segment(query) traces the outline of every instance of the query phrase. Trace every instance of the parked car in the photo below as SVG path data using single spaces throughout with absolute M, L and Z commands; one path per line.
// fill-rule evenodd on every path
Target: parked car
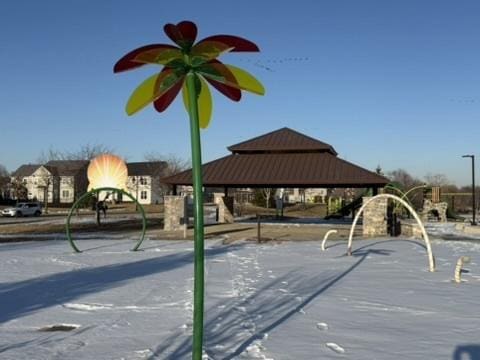
M 14 207 L 7 208 L 2 210 L 2 216 L 15 216 L 19 217 L 26 216 L 40 216 L 42 213 L 42 209 L 40 204 L 35 202 L 23 202 L 19 203 Z

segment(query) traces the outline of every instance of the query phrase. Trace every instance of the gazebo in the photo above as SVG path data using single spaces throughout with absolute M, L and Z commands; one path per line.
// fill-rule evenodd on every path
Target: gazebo
M 276 188 L 372 188 L 374 194 L 389 182 L 386 178 L 340 158 L 334 148 L 330 145 L 286 127 L 227 147 L 232 154 L 202 165 L 204 187 L 223 187 L 226 195 L 229 188 L 261 188 L 265 187 Z M 176 185 L 192 185 L 192 171 L 188 170 L 161 180 L 165 183 L 172 185 L 176 194 Z

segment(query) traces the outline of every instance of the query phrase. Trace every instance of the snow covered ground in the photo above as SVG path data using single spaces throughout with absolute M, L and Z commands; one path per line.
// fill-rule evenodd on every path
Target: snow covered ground
M 207 242 L 207 285 L 205 331 L 205 359 L 306 359 L 480 359 L 480 242 L 434 240 L 432 244 L 437 264 L 436 273 L 428 273 L 426 252 L 421 240 L 354 240 L 354 257 L 345 257 L 346 242 L 328 242 L 326 252 L 320 251 L 320 241 L 258 244 L 244 243 L 224 245 L 214 240 Z M 193 252 L 192 243 L 183 241 L 146 241 L 143 252 L 130 252 L 135 239 L 104 239 L 79 239 L 83 254 L 73 254 L 66 241 L 58 240 L 0 244 L 0 359 L 190 359 L 191 340 Z M 472 258 L 462 284 L 452 282 L 456 260 L 464 254 Z M 66 331 L 48 331 L 53 324 Z

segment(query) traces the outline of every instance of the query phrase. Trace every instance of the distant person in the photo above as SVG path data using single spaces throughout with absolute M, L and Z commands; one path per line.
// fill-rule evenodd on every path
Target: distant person
M 104 217 L 105 219 L 107 215 L 108 206 L 106 202 L 104 200 L 102 206 L 102 208 L 101 209 L 103 213 Z
M 106 218 L 106 205 L 104 201 L 97 201 L 95 206 L 96 216 L 97 225 L 100 225 L 100 212 L 103 212 L 104 218 Z

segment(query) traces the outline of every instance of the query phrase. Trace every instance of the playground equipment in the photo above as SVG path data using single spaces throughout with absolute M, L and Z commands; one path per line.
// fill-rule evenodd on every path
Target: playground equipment
M 462 282 L 461 278 L 461 274 L 463 270 L 463 265 L 470 262 L 470 257 L 466 256 L 461 256 L 458 260 L 455 269 L 455 275 L 454 273 L 456 283 L 460 283 Z
M 83 203 L 88 199 L 97 194 L 97 198 L 100 192 L 105 191 L 124 195 L 128 197 L 133 201 L 134 201 L 140 212 L 142 216 L 142 227 L 140 239 L 138 241 L 132 251 L 137 251 L 142 243 L 144 239 L 146 231 L 146 218 L 144 210 L 140 203 L 132 195 L 125 191 L 121 189 L 109 187 L 102 187 L 97 189 L 93 189 L 86 193 L 81 196 L 72 206 L 67 216 L 66 227 L 66 235 L 70 245 L 76 253 L 80 253 L 81 251 L 75 244 L 71 234 L 71 218 L 73 214 L 79 207 Z
M 461 192 L 444 192 L 446 193 L 441 193 L 441 197 L 447 198 L 446 202 L 450 204 L 449 205 L 447 211 L 447 217 L 456 221 L 465 221 L 465 218 L 462 217 L 457 214 L 455 210 L 455 199 L 458 197 L 471 197 L 471 193 Z
M 348 204 L 342 206 L 342 202 L 343 202 L 341 198 L 335 199 L 330 198 L 328 202 L 328 215 L 324 218 L 327 220 L 334 218 L 339 218 L 347 216 L 351 213 L 353 213 L 360 208 L 362 204 L 362 200 L 364 196 L 367 196 L 368 190 Z
M 326 250 L 325 247 L 326 242 L 330 234 L 337 233 L 337 230 L 329 230 L 325 235 L 322 242 L 321 247 L 322 251 L 325 251 Z
M 184 104 L 190 119 L 190 131 L 192 158 L 192 170 L 194 201 L 194 269 L 193 344 L 192 359 L 202 360 L 204 297 L 204 234 L 202 190 L 203 186 L 202 171 L 200 128 L 207 128 L 212 114 L 212 98 L 207 82 L 232 100 L 239 101 L 244 90 L 260 95 L 266 93 L 263 85 L 254 77 L 246 71 L 231 65 L 224 64 L 217 59 L 220 55 L 230 52 L 260 51 L 258 47 L 251 41 L 232 35 L 215 35 L 196 42 L 197 32 L 197 25 L 190 21 L 183 21 L 176 24 L 167 23 L 164 27 L 165 34 L 178 46 L 167 44 L 152 44 L 135 49 L 121 58 L 114 66 L 114 72 L 121 72 L 137 68 L 149 64 L 164 66 L 158 73 L 148 78 L 135 89 L 126 105 L 126 113 L 131 116 L 151 103 L 158 112 L 164 112 L 182 89 Z
M 144 210 L 136 198 L 124 190 L 128 176 L 128 170 L 124 160 L 115 155 L 109 154 L 102 154 L 91 160 L 87 170 L 87 176 L 89 181 L 88 192 L 82 195 L 72 206 L 67 216 L 66 225 L 66 235 L 70 245 L 75 252 L 81 252 L 75 244 L 71 235 L 71 218 L 73 213 L 90 198 L 95 195 L 98 200 L 101 192 L 106 192 L 119 195 L 124 195 L 130 198 L 136 204 L 136 208 L 139 209 L 142 216 L 142 230 L 140 239 L 132 250 L 137 251 L 144 239 L 146 228 L 146 219 Z M 100 202 L 97 201 L 96 205 L 97 219 L 97 223 L 99 226 L 99 210 L 98 206 Z
M 433 256 L 429 238 L 421 220 L 418 215 L 415 211 L 406 201 L 395 195 L 389 194 L 380 194 L 371 198 L 364 203 L 356 215 L 353 222 L 350 230 L 348 242 L 347 251 L 348 256 L 352 256 L 352 243 L 354 230 L 360 216 L 366 207 L 371 203 L 377 199 L 384 198 L 391 199 L 401 203 L 404 207 L 405 206 L 415 219 L 420 227 L 426 246 L 427 250 L 429 267 L 429 271 L 434 272 L 435 268 L 434 256 Z

